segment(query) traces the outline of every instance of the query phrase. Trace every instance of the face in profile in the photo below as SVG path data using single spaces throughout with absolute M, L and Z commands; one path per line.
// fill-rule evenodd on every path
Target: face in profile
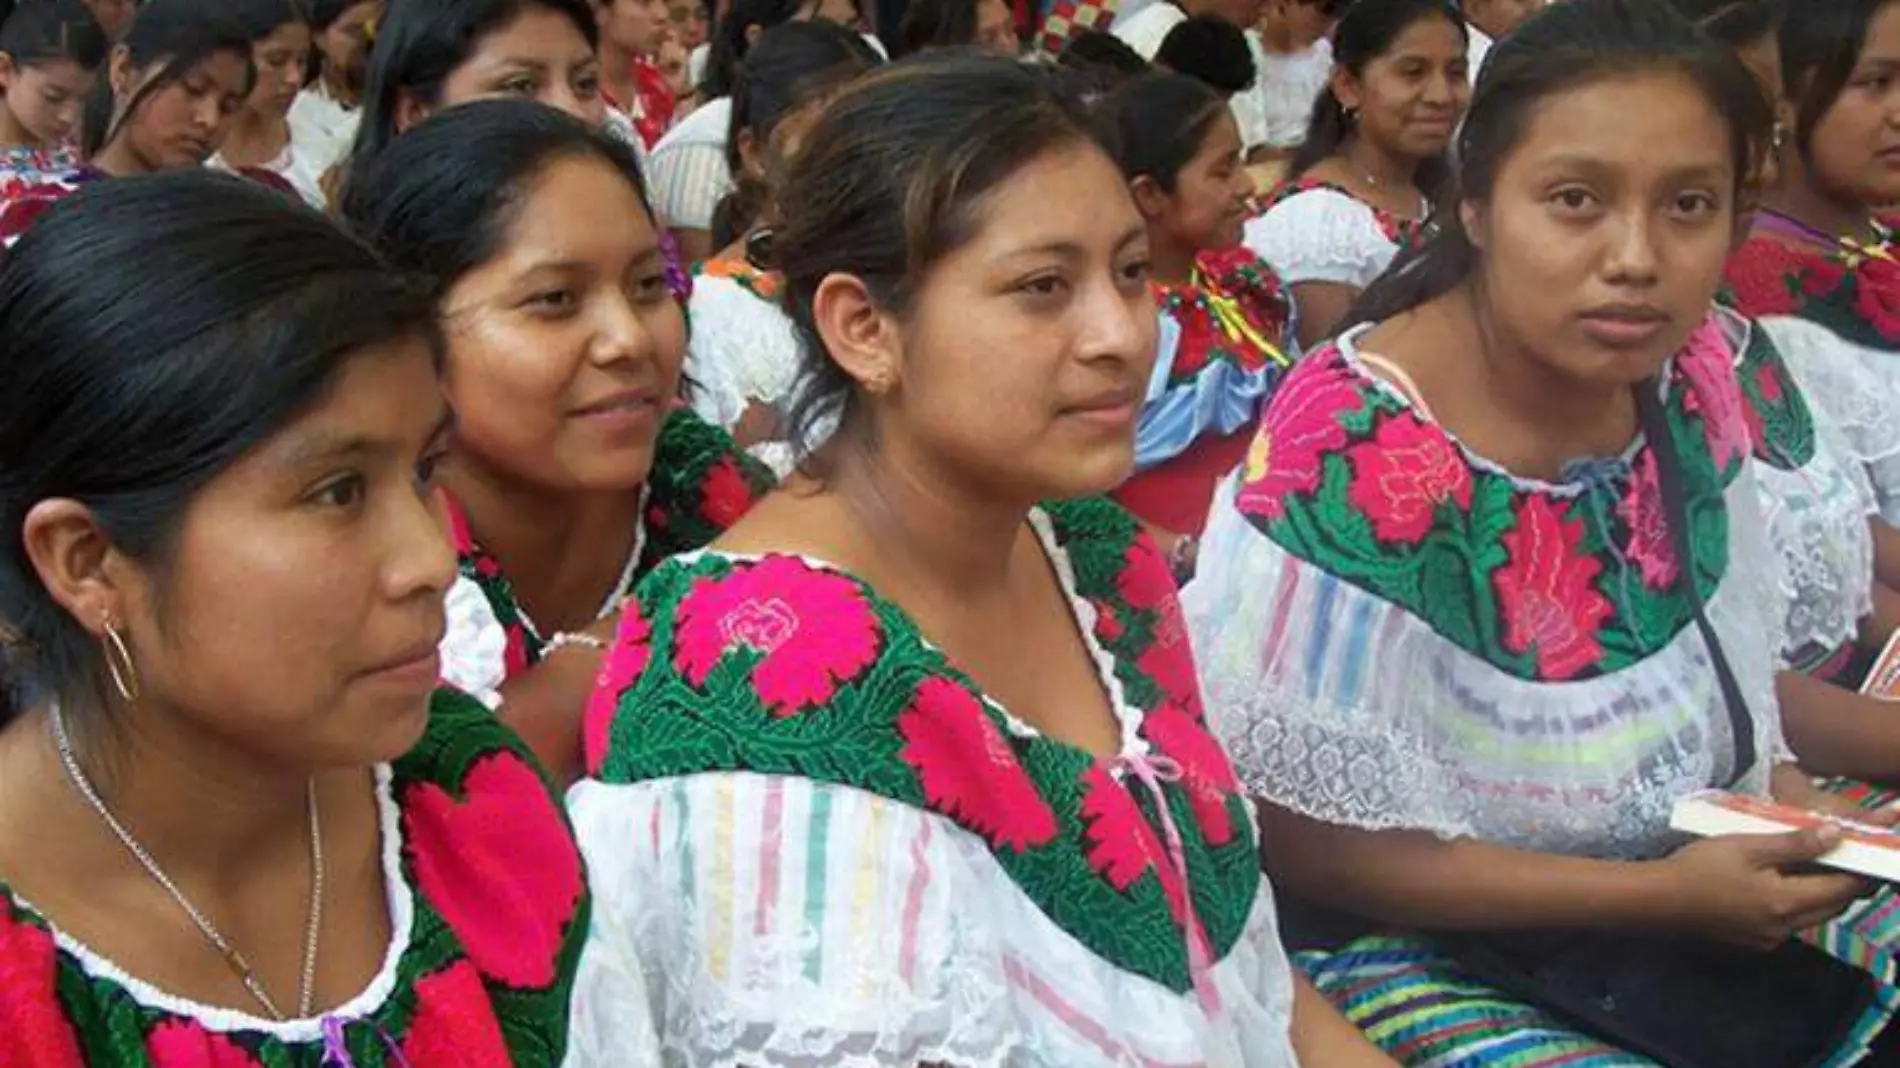
M 250 77 L 248 56 L 217 52 L 155 90 L 146 92 L 142 101 L 121 123 L 119 137 L 124 138 L 132 155 L 148 170 L 167 170 L 201 166 L 216 150 L 230 124 L 247 99 Z M 115 56 L 113 75 L 117 97 L 128 100 L 145 78 L 157 76 L 157 70 L 135 71 Z
M 1551 96 L 1529 108 L 1524 136 L 1502 161 L 1489 205 L 1465 204 L 1464 221 L 1482 250 L 1481 285 L 1490 314 L 1544 363 L 1572 379 L 1629 384 L 1656 373 L 1707 314 L 1735 233 L 1737 178 L 1727 122 L 1696 84 L 1677 73 L 1659 73 L 1606 79 Z
M 1156 318 L 1148 285 L 1149 251 L 1146 230 L 1116 166 L 1093 144 L 1054 148 L 999 184 L 981 200 L 975 234 L 929 269 L 902 324 L 893 387 L 876 401 L 879 438 L 932 458 L 934 465 L 983 486 L 991 496 L 1027 502 L 1102 493 L 1121 483 L 1133 468 L 1133 430 L 1155 354 Z
M 1137 201 L 1147 218 L 1178 247 L 1197 251 L 1233 247 L 1241 242 L 1255 185 L 1242 163 L 1240 133 L 1230 110 L 1221 107 L 1197 151 L 1175 177 L 1173 192 L 1164 191 L 1150 181 L 1136 188 Z
M 670 16 L 664 0 L 605 0 L 596 5 L 602 37 L 630 55 L 652 57 L 659 52 L 661 44 L 670 32 Z
M 325 69 L 352 91 L 360 91 L 367 77 L 370 28 L 381 11 L 381 0 L 366 0 L 348 7 L 333 23 L 316 36 L 316 44 L 323 58 Z
M 1359 77 L 1341 68 L 1334 75 L 1334 91 L 1344 106 L 1356 114 L 1357 131 L 1364 137 L 1404 159 L 1423 160 L 1443 154 L 1469 100 L 1469 86 L 1466 39 L 1446 18 L 1435 15 L 1416 20 L 1396 36 L 1389 48 L 1368 61 Z
M 446 107 L 481 99 L 511 97 L 531 100 L 554 107 L 596 126 L 607 118 L 597 57 L 576 26 L 564 14 L 541 6 L 527 6 L 515 20 L 479 40 L 469 58 L 452 72 L 444 84 L 440 106 Z
M 1832 198 L 1871 207 L 1888 205 L 1900 200 L 1900 2 L 1889 2 L 1880 7 L 1869 22 L 1861 52 L 1839 95 L 1814 126 L 1808 152 L 1810 179 Z
M 446 436 L 447 416 L 428 346 L 409 339 L 367 350 L 346 362 L 322 402 L 209 483 L 185 511 L 160 597 L 153 582 L 142 583 L 124 621 L 145 694 L 208 717 L 201 728 L 246 750 L 274 754 L 294 768 L 358 766 L 395 759 L 419 741 L 440 668 L 434 649 L 444 630 L 443 597 L 454 574 L 454 559 L 428 477 Z
M 476 469 L 481 475 L 559 492 L 629 491 L 647 481 L 658 432 L 676 394 L 685 344 L 684 316 L 668 288 L 658 235 L 632 184 L 616 168 L 594 158 L 551 161 L 526 189 L 498 254 L 455 282 L 443 305 L 451 345 L 446 378 L 449 398 L 458 416 L 456 466 Z
M 54 148 L 65 144 L 77 131 L 85 100 L 92 91 L 97 76 L 70 60 L 53 60 L 17 65 L 0 53 L 0 94 L 4 95 L 4 105 L 19 126 L 32 139 L 33 147 Z

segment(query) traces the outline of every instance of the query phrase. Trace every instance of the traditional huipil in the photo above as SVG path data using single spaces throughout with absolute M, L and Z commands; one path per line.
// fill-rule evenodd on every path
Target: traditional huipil
M 1312 177 L 1303 177 L 1282 184 L 1267 197 L 1256 216 L 1246 224 L 1244 243 L 1270 265 L 1284 284 L 1331 283 L 1362 290 L 1385 271 L 1399 251 L 1416 239 L 1421 224 L 1401 217 L 1365 201 L 1341 185 Z
M 275 1022 L 230 1009 L 199 1004 L 155 988 L 55 927 L 26 901 L 0 887 L 0 1064 L 22 1068 L 398 1068 L 557 1068 L 566 1054 L 576 965 L 589 924 L 590 905 L 580 853 L 556 797 L 519 741 L 467 695 L 442 690 L 434 699 L 424 740 L 403 758 L 373 770 L 381 829 L 381 871 L 391 920 L 391 939 L 381 966 L 358 995 L 314 1018 Z M 609 1029 L 596 1025 L 595 1049 L 617 1049 L 622 1058 L 592 1063 L 652 1064 L 654 1041 L 650 1023 L 637 1004 L 622 1007 Z
M 1233 1065 L 1290 1067 L 1291 976 L 1260 867 L 1253 818 L 1224 753 L 1206 726 L 1168 568 L 1127 512 L 1097 500 L 1048 505 L 1030 515 L 1121 724 L 1120 752 L 1104 759 L 1042 734 L 985 694 L 899 607 L 847 573 L 805 556 L 702 553 L 666 562 L 641 584 L 584 721 L 589 776 L 568 797 L 599 902 L 582 972 L 625 973 L 635 957 L 647 968 L 652 1009 L 666 1054 L 689 1064 Z
M 1738 745 L 1686 591 L 1693 577 L 1752 716 L 1756 762 L 1736 788 L 1765 793 L 1772 762 L 1788 759 L 1774 696 L 1788 601 L 1772 579 L 1780 567 L 1761 523 L 1747 405 L 1734 373 L 1737 349 L 1711 318 L 1653 382 L 1680 466 L 1693 560 L 1679 560 L 1661 497 L 1656 450 L 1640 435 L 1621 455 L 1572 463 L 1558 482 L 1517 476 L 1467 448 L 1412 397 L 1367 369 L 1360 327 L 1300 362 L 1275 395 L 1244 470 L 1224 488 L 1202 546 L 1200 576 L 1184 595 L 1210 707 L 1250 794 L 1315 821 L 1367 830 L 1409 830 L 1539 852 L 1617 860 L 1658 858 L 1682 843 L 1667 825 L 1677 798 L 1730 780 Z M 1514 1068 L 1648 1066 L 1532 1006 L 1474 981 L 1427 936 L 1373 927 L 1367 935 L 1300 954 L 1301 966 L 1348 1017 L 1406 1065 L 1508 1065 Z M 1822 947 L 1875 973 L 1884 992 L 1841 1055 L 1845 1064 L 1893 1013 L 1891 897 L 1859 904 L 1815 936 Z
M 729 436 L 684 408 L 669 414 L 657 438 L 651 472 L 644 488 L 635 539 L 620 579 L 603 601 L 598 618 L 605 618 L 618 609 L 639 579 L 669 556 L 703 547 L 736 522 L 773 484 L 770 472 L 735 448 Z M 465 511 L 452 497 L 444 494 L 458 556 L 459 574 L 447 597 L 447 629 L 441 647 L 444 681 L 496 706 L 503 682 L 541 660 L 551 638 L 527 615 L 499 561 L 483 547 Z
M 1153 284 L 1160 326 L 1158 356 L 1137 426 L 1136 473 L 1114 495 L 1142 520 L 1173 533 L 1198 535 L 1204 526 L 1216 483 L 1242 460 L 1265 403 L 1291 361 L 1283 346 L 1288 335 L 1289 305 L 1276 276 L 1250 250 L 1238 248 L 1202 254 L 1187 285 Z
M 798 450 L 790 439 L 790 422 L 805 348 L 792 321 L 778 302 L 783 283 L 777 272 L 763 271 L 742 259 L 716 258 L 699 265 L 687 310 L 691 328 L 685 366 L 690 404 L 705 420 L 731 433 L 754 406 L 768 410 L 780 433 L 775 437 L 749 445 L 747 451 L 781 478 L 791 473 Z M 828 423 L 804 443 L 807 450 L 822 444 L 832 428 Z

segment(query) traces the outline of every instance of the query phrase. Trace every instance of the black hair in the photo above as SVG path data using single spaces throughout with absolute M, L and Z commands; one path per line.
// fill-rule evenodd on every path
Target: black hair
M 978 29 L 977 7 L 981 0 L 910 0 L 898 28 L 892 53 L 895 58 L 901 58 L 929 49 L 971 46 L 976 40 Z
M 0 50 L 19 66 L 70 60 L 83 70 L 96 71 L 101 68 L 109 51 L 110 43 L 103 29 L 83 0 L 0 0 Z
M 1155 56 L 1156 65 L 1197 79 L 1224 96 L 1231 96 L 1253 87 L 1258 73 L 1244 31 L 1227 20 L 1211 16 L 1194 16 L 1176 25 L 1167 35 Z
M 154 73 L 142 79 L 126 102 L 116 101 L 110 77 L 100 78 L 82 116 L 82 153 L 89 157 L 101 150 L 149 97 L 179 81 L 209 57 L 222 53 L 240 57 L 247 72 L 244 91 L 247 96 L 255 73 L 251 55 L 251 38 L 226 9 L 202 0 L 146 0 L 136 10 L 116 47 L 125 48 L 131 67 L 142 71 L 162 63 Z
M 724 247 L 750 227 L 762 205 L 767 191 L 745 176 L 740 148 L 741 135 L 748 132 L 754 144 L 763 147 L 782 118 L 812 100 L 838 88 L 882 63 L 879 56 L 859 34 L 843 27 L 823 22 L 788 22 L 766 32 L 745 59 L 733 89 L 726 158 L 735 182 L 733 191 L 722 199 L 714 216 L 714 247 Z
M 434 114 L 350 170 L 339 199 L 340 221 L 398 267 L 430 279 L 439 297 L 467 273 L 498 255 L 532 182 L 556 161 L 571 158 L 598 159 L 625 177 L 646 205 L 646 192 L 632 147 L 614 135 L 558 110 L 528 101 L 499 99 L 472 102 Z
M 362 100 L 360 124 L 350 157 L 350 165 L 376 154 L 396 136 L 398 107 L 406 94 L 430 109 L 439 105 L 445 81 L 475 53 L 483 39 L 511 24 L 525 12 L 540 9 L 565 15 L 594 51 L 599 47 L 598 26 L 588 0 L 391 0 L 378 30 Z
M 1525 137 L 1532 114 L 1547 98 L 1606 80 L 1661 71 L 1678 73 L 1693 82 L 1722 116 L 1731 140 L 1737 199 L 1769 142 L 1773 113 L 1758 84 L 1731 49 L 1717 44 L 1671 8 L 1654 0 L 1564 0 L 1533 15 L 1489 53 L 1457 142 L 1461 169 L 1456 188 L 1441 198 L 1423 240 L 1402 250 L 1385 273 L 1363 292 L 1341 327 L 1387 319 L 1451 291 L 1478 270 L 1480 255 L 1460 221 L 1459 204 L 1488 202 L 1502 164 Z
M 1448 0 L 1355 0 L 1345 11 L 1334 30 L 1334 68 L 1361 77 L 1370 63 L 1388 51 L 1408 28 L 1433 17 L 1448 21 L 1466 41 L 1469 32 L 1457 8 Z M 1288 165 L 1288 178 L 1296 178 L 1339 151 L 1353 133 L 1357 123 L 1338 98 L 1330 83 L 1318 94 L 1312 109 L 1302 144 Z M 1443 157 L 1421 163 L 1414 181 L 1427 196 L 1437 197 L 1450 176 L 1451 167 Z
M 980 227 L 988 195 L 1036 160 L 1070 145 L 1097 146 L 1080 102 L 1058 91 L 1051 75 L 1008 58 L 945 51 L 913 58 L 862 77 L 827 106 L 791 166 L 780 200 L 786 222 L 773 245 L 774 264 L 784 275 L 784 306 L 802 342 L 805 361 L 790 420 L 792 442 L 806 441 L 835 414 L 849 430 L 860 402 L 857 385 L 830 356 L 817 329 L 811 303 L 822 280 L 837 273 L 859 279 L 880 308 L 905 315 L 929 272 L 946 256 L 971 239 Z M 818 473 L 808 455 L 800 460 L 806 470 Z
M 733 0 L 725 18 L 715 26 L 709 38 L 707 63 L 699 93 L 702 99 L 709 100 L 732 95 L 740 67 L 752 46 L 748 31 L 755 27 L 762 33 L 794 19 L 812 0 Z
M 51 208 L 10 252 L 0 273 L 0 536 L 0 629 L 7 633 L 9 680 L 43 696 L 84 697 L 88 707 L 102 691 L 99 649 L 86 630 L 52 600 L 26 556 L 22 528 L 28 512 L 41 501 L 70 498 L 86 506 L 114 547 L 162 573 L 183 516 L 198 493 L 240 459 L 319 403 L 349 360 L 369 346 L 415 337 L 440 350 L 433 304 L 424 288 L 386 268 L 373 253 L 307 208 L 243 178 L 194 169 L 93 183 Z
M 1786 92 L 1795 104 L 1794 146 L 1804 160 L 1811 160 L 1812 141 L 1816 128 L 1843 91 L 1865 46 L 1868 29 L 1874 17 L 1893 0 L 1800 0 L 1799 12 L 1781 22 L 1779 44 Z
M 1166 192 L 1174 192 L 1179 174 L 1196 155 L 1219 120 L 1230 112 L 1226 100 L 1204 82 L 1180 73 L 1158 72 L 1128 82 L 1105 97 L 1095 107 L 1098 134 L 1124 175 L 1130 181 L 1146 175 Z
M 254 43 L 286 25 L 296 23 L 309 24 L 309 17 L 303 0 L 204 0 L 209 4 L 222 8 L 236 28 Z
M 328 31 L 346 12 L 366 0 L 311 0 L 309 7 L 309 20 L 314 38 Z M 313 85 L 321 78 L 326 66 L 326 58 L 319 44 L 313 39 L 310 57 L 307 62 L 306 77 Z
M 1149 62 L 1113 34 L 1097 30 L 1088 30 L 1074 34 L 1064 45 L 1058 55 L 1058 63 L 1070 67 L 1086 65 L 1134 76 L 1146 73 L 1153 68 Z
M 1774 35 L 1782 24 L 1786 9 L 1780 0 L 1666 0 L 1676 11 L 1718 42 L 1736 48 L 1748 46 Z

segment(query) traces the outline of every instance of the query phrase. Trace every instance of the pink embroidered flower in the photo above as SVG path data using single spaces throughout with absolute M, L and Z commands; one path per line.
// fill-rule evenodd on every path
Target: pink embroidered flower
M 1153 745 L 1180 765 L 1183 773 L 1181 784 L 1190 801 L 1203 836 L 1209 844 L 1218 847 L 1234 840 L 1235 830 L 1228 802 L 1239 793 L 1240 784 L 1224 750 L 1200 721 L 1172 704 L 1166 704 L 1148 713 L 1144 719 L 1143 732 Z
M 1284 497 L 1295 492 L 1311 492 L 1320 482 L 1324 457 L 1344 444 L 1348 435 L 1339 420 L 1342 415 L 1365 407 L 1360 382 L 1335 350 L 1326 350 L 1305 359 L 1286 377 L 1269 404 L 1245 465 L 1244 482 L 1237 495 L 1237 505 L 1243 513 L 1276 520 L 1284 511 Z
M 1680 570 L 1667 517 L 1663 507 L 1656 456 L 1653 450 L 1646 448 L 1635 466 L 1628 491 L 1618 506 L 1618 513 L 1630 529 L 1628 556 L 1636 562 L 1644 584 L 1652 590 L 1666 589 L 1674 580 Z
M 723 530 L 732 527 L 750 508 L 754 502 L 752 491 L 742 471 L 731 457 L 723 457 L 708 471 L 702 486 L 702 514 L 708 522 Z
M 0 1064 L 22 1068 L 85 1068 L 77 1040 L 57 995 L 57 956 L 55 944 L 46 930 L 15 916 L 11 905 L 0 898 Z
M 187 1019 L 168 1019 L 156 1027 L 146 1038 L 146 1050 L 154 1068 L 259 1068 L 259 1062 L 227 1036 L 206 1031 L 195 1021 Z
M 739 648 L 749 649 L 762 656 L 752 671 L 752 683 L 763 705 L 780 719 L 828 702 L 841 685 L 856 678 L 876 660 L 880 637 L 879 622 L 859 585 L 846 577 L 812 567 L 796 557 L 779 555 L 737 565 L 725 578 L 699 581 L 678 606 L 675 633 L 677 671 L 693 685 L 702 687 L 718 663 Z
M 1083 773 L 1085 791 L 1080 814 L 1084 824 L 1083 843 L 1088 866 L 1118 891 L 1124 892 L 1151 870 L 1155 873 L 1177 923 L 1185 919 L 1185 902 L 1180 881 L 1164 842 L 1147 820 L 1132 796 L 1133 781 L 1126 787 L 1109 772 L 1107 766 L 1098 762 Z
M 467 772 L 459 801 L 435 783 L 420 783 L 408 790 L 403 807 L 404 840 L 421 890 L 463 943 L 469 959 L 485 976 L 519 989 L 541 989 L 555 981 L 557 960 L 584 889 L 580 855 L 539 773 L 511 752 L 499 752 L 479 758 Z
M 1717 321 L 1711 316 L 1694 332 L 1677 358 L 1677 365 L 1689 392 L 1684 399 L 1684 408 L 1701 416 L 1710 455 L 1719 467 L 1724 467 L 1750 452 L 1747 409 L 1733 365 L 1734 351 L 1723 335 Z
M 1764 362 L 1756 370 L 1756 384 L 1758 393 L 1766 404 L 1780 404 L 1784 398 L 1783 384 L 1775 366 L 1771 363 Z
M 1562 518 L 1544 495 L 1531 495 L 1519 512 L 1516 528 L 1502 537 L 1509 559 L 1493 578 L 1505 620 L 1504 646 L 1514 654 L 1534 654 L 1541 675 L 1552 680 L 1570 679 L 1594 665 L 1603 653 L 1596 631 L 1613 610 L 1608 600 L 1592 586 L 1601 566 L 1597 560 L 1578 551 L 1582 535 L 1582 523 Z
M 417 1067 L 453 1064 L 457 1068 L 512 1068 L 512 1060 L 482 978 L 468 960 L 462 960 L 419 980 L 416 985 L 417 1009 L 400 1047 L 408 1063 Z
M 624 604 L 614 643 L 608 654 L 585 707 L 583 717 L 583 740 L 585 765 L 591 774 L 599 774 L 605 762 L 611 742 L 611 730 L 622 696 L 644 672 L 651 655 L 651 627 L 637 598 L 629 596 Z
M 1018 761 L 1006 738 L 975 697 L 959 684 L 940 676 L 922 680 L 911 703 L 895 723 L 906 743 L 899 756 L 916 771 L 928 804 L 984 837 L 993 848 L 1010 848 L 1019 852 L 1051 842 L 1058 830 L 1056 816 Z
M 1431 530 L 1440 505 L 1450 501 L 1468 510 L 1472 497 L 1472 483 L 1467 465 L 1452 442 L 1438 428 L 1425 424 L 1409 412 L 1384 419 L 1378 426 L 1373 440 L 1353 445 L 1346 454 L 1355 474 L 1348 491 L 1349 499 L 1368 516 L 1378 539 L 1416 545 Z
M 1199 717 L 1203 709 L 1195 664 L 1178 598 L 1176 585 L 1154 541 L 1144 534 L 1137 537 L 1125 553 L 1123 568 L 1117 576 L 1117 591 L 1132 610 L 1152 612 L 1155 616 L 1151 641 L 1138 657 L 1135 667 L 1160 687 L 1167 698 Z

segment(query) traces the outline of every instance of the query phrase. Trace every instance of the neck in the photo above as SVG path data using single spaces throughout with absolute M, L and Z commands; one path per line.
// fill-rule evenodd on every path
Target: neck
M 1261 22 L 1257 28 L 1263 46 L 1268 53 L 1285 55 L 1299 51 L 1307 46 L 1296 40 L 1288 23 L 1277 19 L 1269 19 Z
M 1565 463 L 1581 457 L 1613 455 L 1626 447 L 1634 430 L 1634 403 L 1627 384 L 1579 379 L 1556 372 L 1518 340 L 1504 336 L 1492 326 L 1479 289 L 1468 282 L 1455 306 L 1463 309 L 1484 368 L 1478 395 L 1468 398 L 1473 405 L 1506 415 L 1517 427 L 1535 427 L 1536 455 L 1510 457 L 1546 477 L 1557 477 Z
M 1806 172 L 1797 159 L 1784 158 L 1782 165 L 1783 181 L 1763 196 L 1763 206 L 1822 232 L 1837 237 L 1861 239 L 1871 236 L 1871 214 L 1866 205 L 1831 195 L 1807 179 Z
M 1389 152 L 1364 137 L 1352 136 L 1340 150 L 1340 156 L 1363 177 L 1369 179 L 1383 190 L 1415 189 L 1418 161 Z
M 623 107 L 632 108 L 634 103 L 633 97 L 637 94 L 638 84 L 634 74 L 634 68 L 638 55 L 630 50 L 603 39 L 600 48 L 600 61 L 603 77 L 620 101 Z
M 18 121 L 10 109 L 4 105 L 4 99 L 0 97 L 0 147 L 34 149 L 42 147 L 38 142 Z
M 964 489 L 955 475 L 933 469 L 900 446 L 871 450 L 858 436 L 841 441 L 830 486 L 865 530 L 879 558 L 901 573 L 904 580 L 933 596 L 962 599 L 1008 586 L 1012 549 L 1029 506 L 1021 503 L 1000 503 Z
M 497 559 L 520 601 L 543 635 L 585 626 L 612 591 L 633 546 L 639 524 L 640 487 L 604 492 L 553 492 L 500 475 L 466 458 L 453 458 L 442 478 L 450 493 L 460 505 L 483 548 Z
M 235 116 L 220 146 L 220 156 L 231 165 L 259 165 L 268 163 L 275 159 L 289 142 L 290 138 L 287 116 L 245 108 Z
M 1197 250 L 1156 233 L 1151 228 L 1151 277 L 1154 282 L 1172 285 L 1184 285 L 1191 281 L 1197 260 Z
M 108 143 L 88 161 L 94 168 L 112 177 L 127 177 L 150 173 L 155 170 L 131 149 L 126 138 L 121 136 Z

